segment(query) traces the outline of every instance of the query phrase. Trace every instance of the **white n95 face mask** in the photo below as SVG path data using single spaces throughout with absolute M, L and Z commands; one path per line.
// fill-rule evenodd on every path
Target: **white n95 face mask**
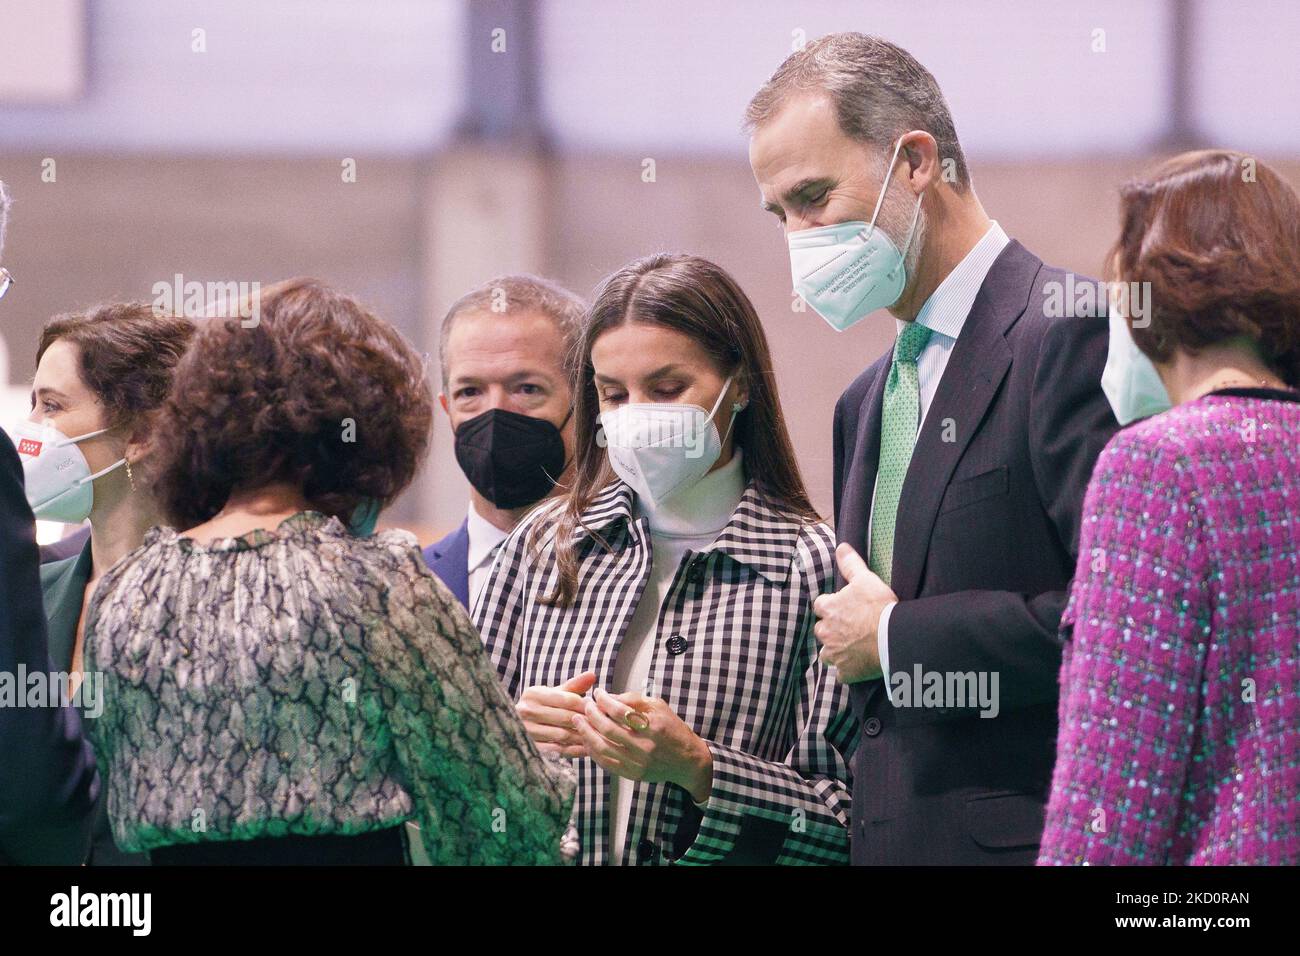
M 1109 310 L 1109 340 L 1107 360 L 1101 378 L 1101 386 L 1120 425 L 1127 425 L 1134 421 L 1169 410 L 1173 405 L 1155 367 L 1134 341 L 1127 321 L 1113 303 Z
M 905 258 L 914 238 L 921 204 L 919 195 L 904 249 L 900 251 L 877 223 L 902 142 L 900 137 L 885 176 L 871 222 L 851 221 L 793 232 L 788 237 L 794 290 L 836 330 L 843 331 L 877 309 L 890 307 L 899 299 L 906 285 Z
M 70 439 L 49 423 L 37 424 L 21 420 L 10 429 L 23 466 L 26 496 L 34 514 L 38 519 L 68 523 L 80 523 L 88 517 L 93 507 L 93 480 L 125 464 L 124 458 L 93 475 L 85 458 L 77 443 L 105 433 L 109 429 L 101 429 Z
M 653 508 L 699 481 L 719 459 L 724 441 L 712 419 L 729 387 L 733 377 L 729 375 L 711 412 L 696 405 L 681 403 L 631 403 L 601 414 L 601 420 L 609 461 L 616 474 Z M 728 435 L 736 415 L 744 406 L 734 402 L 727 430 Z

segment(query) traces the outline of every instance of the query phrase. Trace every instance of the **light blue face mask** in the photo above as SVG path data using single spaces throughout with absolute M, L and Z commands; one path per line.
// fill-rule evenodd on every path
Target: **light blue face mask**
M 876 225 L 902 144 L 901 136 L 891 159 L 870 223 L 851 221 L 789 233 L 788 240 L 794 290 L 836 330 L 843 331 L 877 309 L 888 308 L 897 302 L 906 285 L 905 257 L 911 246 L 919 217 L 921 195 L 917 201 L 904 249 L 900 251 L 882 229 Z
M 1112 302 L 1109 309 L 1109 343 L 1107 359 L 1101 378 L 1101 385 L 1120 425 L 1127 425 L 1134 421 L 1167 411 L 1172 407 L 1172 402 L 1153 364 L 1134 342 L 1128 322 Z
M 349 524 L 349 530 L 355 537 L 366 537 L 373 534 L 382 507 L 378 498 L 366 497 L 360 502 L 353 511 Z

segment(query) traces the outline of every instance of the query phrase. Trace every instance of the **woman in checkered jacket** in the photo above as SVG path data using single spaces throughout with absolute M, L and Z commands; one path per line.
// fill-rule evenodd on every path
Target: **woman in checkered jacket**
M 850 796 L 848 761 L 857 737 L 846 690 L 818 659 L 812 603 L 831 584 L 835 541 L 807 498 L 780 408 L 768 347 L 754 307 L 729 275 L 712 263 L 686 255 L 656 255 L 635 261 L 607 279 L 587 317 L 575 364 L 575 466 L 569 494 L 539 506 L 504 541 L 474 615 L 492 659 L 530 734 L 541 749 L 575 759 L 579 781 L 574 813 L 579 862 L 587 864 L 846 863 Z

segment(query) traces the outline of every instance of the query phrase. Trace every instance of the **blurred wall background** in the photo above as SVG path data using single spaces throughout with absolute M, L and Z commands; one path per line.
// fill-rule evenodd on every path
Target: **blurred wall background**
M 1300 186 L 1300 7 L 1286 0 L 1098 0 L 1066 6 L 1041 0 L 923 0 L 905 5 L 848 0 L 599 2 L 595 0 L 0 0 L 0 174 L 16 200 L 3 262 L 16 279 L 0 310 L 0 332 L 9 355 L 6 418 L 20 413 L 40 327 L 50 316 L 106 299 L 149 299 L 159 281 L 269 281 L 314 274 L 362 298 L 431 353 L 444 308 L 465 290 L 499 273 L 524 269 L 548 274 L 583 294 L 626 259 L 664 248 L 710 256 L 737 276 L 764 318 L 796 447 L 815 503 L 830 512 L 830 416 L 839 392 L 892 342 L 893 322 L 884 312 L 839 335 L 812 312 L 793 312 L 786 245 L 774 219 L 760 210 L 739 121 L 748 98 L 796 44 L 839 29 L 878 33 L 908 48 L 934 73 L 947 93 L 984 207 L 1014 236 L 1047 261 L 1095 275 L 1115 234 L 1117 185 L 1166 153 L 1201 146 L 1226 146 L 1255 154 Z M 467 487 L 452 457 L 450 429 L 440 414 L 428 467 L 382 522 L 410 527 L 426 542 L 462 520 Z

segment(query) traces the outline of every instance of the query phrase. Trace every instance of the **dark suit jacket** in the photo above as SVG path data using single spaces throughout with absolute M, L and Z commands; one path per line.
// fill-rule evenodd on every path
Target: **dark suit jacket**
M 40 545 L 40 558 L 42 565 L 60 561 L 80 555 L 90 536 L 90 526 L 84 526 L 55 542 L 48 545 Z
M 90 743 L 83 740 L 78 712 L 72 707 L 0 707 L 0 858 L 12 862 L 80 863 L 85 857 L 99 783 Z M 51 671 L 40 586 L 33 517 L 25 497 L 20 460 L 8 436 L 0 432 L 0 672 L 16 676 L 21 665 L 25 672 Z
M 427 565 L 447 586 L 467 610 L 469 603 L 468 549 L 469 545 L 468 524 L 466 519 L 457 530 L 431 545 L 422 552 Z
M 996 260 L 977 295 L 926 415 L 902 490 L 896 526 L 891 585 L 901 602 L 890 612 L 888 649 L 891 674 L 970 673 L 998 674 L 998 717 L 980 718 L 979 707 L 895 707 L 880 679 L 852 685 L 852 699 L 863 729 L 853 763 L 852 860 L 858 864 L 1034 863 L 1054 759 L 1060 654 L 1058 627 L 1074 568 L 1082 500 L 1096 457 L 1118 426 L 1099 385 L 1107 348 L 1106 318 L 1050 318 L 1044 284 L 1066 279 L 1012 240 Z M 864 554 L 880 445 L 881 406 L 892 354 L 886 353 L 848 387 L 835 408 L 834 503 L 838 537 Z
M 57 670 L 70 670 L 75 645 L 76 631 L 82 611 L 86 589 L 92 569 L 90 545 L 88 539 L 74 555 L 42 564 L 40 568 L 40 579 L 47 624 L 48 647 L 52 664 Z
M 49 653 L 53 666 L 60 671 L 70 671 L 75 645 L 76 633 L 82 612 L 86 589 L 92 570 L 91 545 L 87 534 L 80 551 L 64 559 L 44 564 L 40 567 L 40 577 L 47 622 Z M 124 853 L 118 849 L 113 839 L 106 811 L 106 788 L 102 788 L 94 810 L 90 850 L 88 862 L 94 865 L 148 865 L 149 858 L 147 853 Z

